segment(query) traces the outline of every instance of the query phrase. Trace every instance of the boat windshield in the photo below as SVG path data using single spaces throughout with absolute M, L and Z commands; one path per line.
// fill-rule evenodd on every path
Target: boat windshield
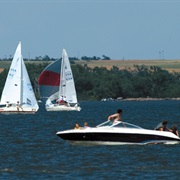
M 136 126 L 136 125 L 125 122 L 119 121 L 114 122 L 112 121 L 107 121 L 103 123 L 98 125 L 97 127 L 116 127 L 127 128 L 131 128 L 144 129 L 139 126 Z

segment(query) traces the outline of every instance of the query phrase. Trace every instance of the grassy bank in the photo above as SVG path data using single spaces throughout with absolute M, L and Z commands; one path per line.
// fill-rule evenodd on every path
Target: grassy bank
M 87 64 L 87 66 L 92 68 L 97 67 L 105 67 L 109 69 L 110 69 L 114 66 L 116 66 L 120 68 L 121 69 L 129 69 L 129 68 L 133 69 L 133 66 L 136 65 L 145 65 L 149 67 L 150 66 L 156 66 L 161 67 L 161 68 L 169 71 L 170 72 L 180 72 L 180 60 L 111 60 L 107 61 L 103 60 L 95 61 L 86 61 L 78 60 L 80 61 L 75 61 L 76 64 L 80 64 L 83 65 Z
M 86 64 L 87 66 L 92 68 L 97 67 L 107 67 L 105 68 L 110 69 L 114 66 L 118 67 L 121 69 L 129 69 L 129 68 L 133 69 L 134 65 L 144 65 L 149 67 L 150 66 L 157 66 L 169 71 L 170 72 L 180 72 L 180 60 L 100 60 L 96 61 L 92 60 L 91 61 L 81 60 L 75 60 L 77 61 L 73 61 L 77 64 L 84 65 Z M 9 68 L 11 61 L 0 61 L 0 71 L 5 68 Z M 24 63 L 33 63 L 37 64 L 44 63 L 52 63 L 49 61 L 27 61 Z

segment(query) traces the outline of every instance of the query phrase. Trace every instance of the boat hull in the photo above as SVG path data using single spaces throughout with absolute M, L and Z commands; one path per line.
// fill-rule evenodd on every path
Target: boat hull
M 32 107 L 23 107 L 23 109 L 19 108 L 19 110 L 15 107 L 1 107 L 0 110 L 0 114 L 34 114 L 38 111 L 35 109 L 30 108 Z
M 79 130 L 76 132 L 72 130 L 72 131 L 57 132 L 57 136 L 61 137 L 62 139 L 70 141 L 71 143 L 98 144 L 106 144 L 110 145 L 121 144 L 173 144 L 180 143 L 180 138 L 169 132 L 159 132 L 152 130 L 143 130 L 142 132 L 138 131 L 133 133 L 133 130 L 125 132 L 92 132 L 87 132 Z
M 46 110 L 49 111 L 79 111 L 82 109 L 78 106 L 74 106 L 74 107 L 63 105 L 53 105 L 55 106 L 46 107 Z

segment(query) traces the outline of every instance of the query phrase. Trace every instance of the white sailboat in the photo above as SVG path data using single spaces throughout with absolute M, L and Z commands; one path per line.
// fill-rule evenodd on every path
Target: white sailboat
M 39 107 L 29 78 L 21 52 L 21 42 L 19 42 L 12 61 L 8 74 L 2 94 L 0 104 L 0 113 L 25 113 L 23 114 L 30 113 L 34 113 L 38 111 Z
M 69 59 L 67 53 L 65 49 L 63 49 L 62 54 L 61 69 L 60 74 L 60 78 L 58 78 L 60 81 L 58 91 L 52 94 L 46 101 L 46 110 L 49 111 L 80 111 L 81 109 L 81 108 L 78 103 L 77 98 L 76 90 L 75 87 L 74 80 L 70 64 Z M 66 101 L 65 99 L 66 97 Z

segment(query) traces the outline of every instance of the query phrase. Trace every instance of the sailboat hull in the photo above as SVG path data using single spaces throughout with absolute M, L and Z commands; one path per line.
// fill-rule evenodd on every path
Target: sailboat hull
M 23 107 L 21 110 L 21 107 L 18 111 L 17 107 L 13 106 L 15 107 L 8 107 L 4 106 L 6 107 L 1 107 L 0 110 L 0 114 L 34 114 L 38 111 L 34 108 L 34 109 L 31 107 Z
M 46 107 L 46 110 L 49 111 L 79 111 L 82 109 L 78 106 L 72 106 L 74 107 L 63 105 L 53 105 L 49 107 Z

